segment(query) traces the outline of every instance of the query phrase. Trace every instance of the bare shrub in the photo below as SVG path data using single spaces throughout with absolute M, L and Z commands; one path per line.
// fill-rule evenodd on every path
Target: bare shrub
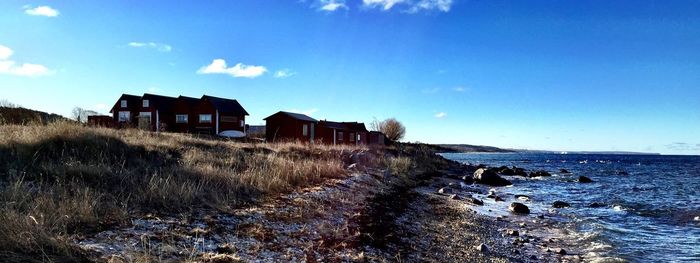
M 394 118 L 390 118 L 382 121 L 374 120 L 370 125 L 370 129 L 382 132 L 389 140 L 394 141 L 398 141 L 404 138 L 406 132 L 405 127 L 403 124 Z

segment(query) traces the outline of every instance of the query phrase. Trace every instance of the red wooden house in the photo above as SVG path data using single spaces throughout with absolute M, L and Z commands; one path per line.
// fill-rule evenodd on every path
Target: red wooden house
M 337 122 L 322 120 L 324 121 L 319 121 L 317 130 L 318 138 L 322 143 L 335 145 L 338 144 L 352 144 L 359 145 L 368 143 L 368 132 L 363 123 L 355 122 Z
M 303 114 L 280 111 L 265 118 L 266 124 L 266 141 L 269 142 L 292 141 L 312 142 L 315 140 L 316 126 L 318 121 L 308 116 Z
M 199 133 L 219 134 L 224 131 L 239 131 L 245 134 L 245 116 L 249 115 L 247 111 L 235 100 L 204 95 L 199 102 L 194 108 L 194 113 L 197 117 L 190 123 L 194 123 L 194 130 Z
M 354 122 L 344 122 L 344 123 L 348 128 L 350 132 L 349 135 L 350 139 L 349 142 L 351 143 L 353 142 L 358 145 L 364 145 L 368 144 L 368 131 L 365 126 L 364 123 Z
M 150 94 L 144 94 L 141 98 L 141 106 L 138 117 L 138 127 L 142 129 L 154 131 L 169 131 L 171 126 L 175 123 L 173 111 L 173 105 L 175 104 L 176 98 L 172 97 Z
M 124 127 L 136 127 L 137 119 L 138 114 L 141 107 L 141 96 L 137 96 L 128 94 L 122 94 L 110 111 L 115 122 L 115 127 L 123 128 Z
M 198 117 L 195 111 L 195 108 L 198 104 L 200 100 L 199 98 L 188 97 L 184 96 L 179 96 L 174 103 L 173 108 L 173 112 L 175 120 L 173 126 L 171 126 L 171 130 L 177 132 L 186 133 L 190 133 L 194 132 L 194 124 Z

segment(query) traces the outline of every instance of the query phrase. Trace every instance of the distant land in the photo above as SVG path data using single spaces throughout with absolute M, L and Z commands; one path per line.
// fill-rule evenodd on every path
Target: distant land
M 435 144 L 431 145 L 435 151 L 446 153 L 533 153 L 556 154 L 606 154 L 629 155 L 662 155 L 659 153 L 638 152 L 624 151 L 561 151 L 539 150 L 513 149 L 507 149 L 489 146 L 462 144 Z
M 71 121 L 63 116 L 57 114 L 53 114 L 40 111 L 33 110 L 20 107 L 4 107 L 0 106 L 0 124 L 33 124 L 37 123 L 44 124 L 57 121 Z

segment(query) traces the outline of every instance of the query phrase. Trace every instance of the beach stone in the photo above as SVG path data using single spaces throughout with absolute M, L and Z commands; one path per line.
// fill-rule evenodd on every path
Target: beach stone
M 509 206 L 509 210 L 514 213 L 521 214 L 529 214 L 530 212 L 529 208 L 525 205 L 521 203 L 515 202 L 514 202 Z
M 466 175 L 461 178 L 464 183 L 469 184 L 470 184 L 474 183 L 474 179 L 473 176 L 467 175 Z
M 473 197 L 469 197 L 469 201 L 474 204 L 477 205 L 483 206 L 484 204 L 485 203 L 481 200 Z
M 552 207 L 557 208 L 563 208 L 570 207 L 570 204 L 566 202 L 562 201 L 555 201 L 552 206 Z
M 567 170 L 565 169 L 560 169 L 560 173 L 565 174 L 569 174 L 572 173 Z
M 508 235 L 513 236 L 519 236 L 519 231 L 517 230 L 508 230 L 507 233 Z
M 493 186 L 502 186 L 513 185 L 510 181 L 501 177 L 495 172 L 481 168 L 474 172 L 474 180 L 478 183 Z
M 591 208 L 595 208 L 606 207 L 606 205 L 602 203 L 594 202 L 590 204 L 589 207 Z
M 489 251 L 489 247 L 482 243 L 478 245 L 475 248 L 475 249 L 484 253 L 490 252 Z
M 443 194 L 452 194 L 453 192 L 452 188 L 447 187 L 443 187 L 438 190 L 438 193 Z
M 517 194 L 517 195 L 514 196 L 517 198 L 517 199 L 525 201 L 529 201 L 530 199 L 530 197 L 526 195 Z
M 513 166 L 514 174 L 520 176 L 526 177 L 527 175 L 527 173 L 525 169 L 524 168 L 520 168 Z
M 460 200 L 463 199 L 459 196 L 455 194 L 451 194 L 453 195 L 450 195 L 450 199 L 456 200 Z
M 494 200 L 497 202 L 503 202 L 504 200 L 504 199 L 498 196 L 496 196 Z
M 537 260 L 538 259 L 536 255 L 531 255 L 530 258 L 532 260 Z
M 551 176 L 551 174 L 543 170 L 538 170 L 540 171 L 531 172 L 529 175 L 529 177 L 542 177 Z
M 352 163 L 354 164 L 350 164 L 349 167 L 348 165 L 346 169 L 349 170 L 353 170 L 357 168 L 357 163 Z
M 591 183 L 594 181 L 589 178 L 585 176 L 579 176 L 578 182 L 579 181 L 581 183 Z
M 618 175 L 629 175 L 629 173 L 625 171 L 620 171 L 619 170 Z
M 565 255 L 567 254 L 566 250 L 562 249 L 563 248 L 559 248 L 555 250 L 556 253 L 561 255 Z

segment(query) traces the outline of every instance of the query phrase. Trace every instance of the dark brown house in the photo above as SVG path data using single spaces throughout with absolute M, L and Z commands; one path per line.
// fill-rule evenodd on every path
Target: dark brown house
M 204 95 L 199 102 L 194 108 L 194 113 L 196 117 L 194 120 L 194 130 L 199 133 L 219 134 L 224 131 L 228 131 L 233 130 L 245 133 L 245 116 L 249 115 L 247 111 L 235 100 Z
M 205 95 L 200 98 L 181 96 L 177 98 L 152 94 L 146 94 L 139 96 L 123 94 L 111 110 L 116 127 L 138 127 L 145 130 L 158 131 L 192 132 L 212 134 L 219 134 L 224 131 L 239 131 L 245 134 L 245 116 L 250 115 L 236 100 L 216 97 Z
M 378 131 L 371 131 L 369 132 L 368 133 L 368 144 L 373 145 L 388 145 L 389 140 L 388 140 L 384 134 Z
M 336 145 L 339 144 L 350 144 L 359 145 L 368 144 L 368 132 L 363 123 L 355 122 L 336 122 L 323 120 L 318 122 L 317 135 L 317 139 L 323 143 Z
M 315 139 L 316 127 L 318 121 L 308 116 L 303 114 L 280 111 L 265 118 L 266 124 L 266 142 L 293 141 L 311 142 L 312 144 Z
M 115 104 L 113 106 L 110 111 L 115 122 L 115 127 L 121 128 L 128 127 L 136 127 L 137 119 L 141 105 L 141 96 L 137 96 L 128 94 L 122 94 Z
M 349 134 L 351 137 L 349 141 L 351 143 L 353 142 L 358 145 L 364 145 L 368 144 L 368 131 L 365 126 L 364 123 L 354 122 L 344 122 L 344 123 L 348 128 L 350 130 L 350 134 Z
M 113 127 L 114 123 L 114 119 L 110 116 L 106 115 L 89 115 L 91 116 L 87 116 L 87 124 L 91 126 L 105 127 L 109 128 Z

